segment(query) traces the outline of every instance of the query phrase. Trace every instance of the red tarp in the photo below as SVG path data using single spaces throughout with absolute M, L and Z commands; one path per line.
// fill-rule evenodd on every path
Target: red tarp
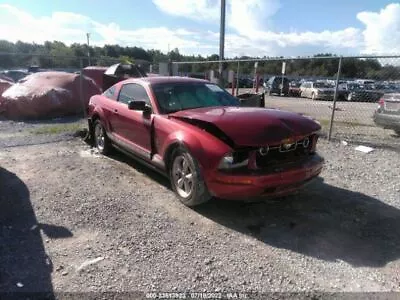
M 1 74 L 0 75 L 0 80 L 6 81 L 14 83 L 14 80 L 12 78 L 5 76 L 7 75 Z
M 90 97 L 100 93 L 100 89 L 91 78 L 84 77 L 80 80 L 80 75 L 63 72 L 39 72 L 27 76 L 18 83 L 13 85 L 5 91 L 0 99 L 0 109 L 6 118 L 13 119 L 23 119 L 52 118 L 75 114 L 82 113 L 84 108 L 86 109 Z M 82 84 L 82 98 L 80 92 Z
M 3 92 L 13 85 L 12 81 L 5 80 L 1 78 L 0 79 L 0 113 L 6 109 L 2 106 L 2 104 L 4 101 L 2 97 Z
M 88 66 L 90 67 L 86 67 L 82 70 L 82 74 L 92 79 L 97 84 L 100 89 L 102 89 L 103 85 L 103 75 L 105 71 L 106 71 L 108 67 L 96 66 Z

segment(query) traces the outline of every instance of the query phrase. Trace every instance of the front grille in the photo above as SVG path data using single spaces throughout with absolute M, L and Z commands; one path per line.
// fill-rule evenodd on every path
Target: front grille
M 303 146 L 303 141 L 305 140 L 300 140 L 293 144 L 290 148 L 286 149 L 283 145 L 271 146 L 268 151 L 267 155 L 262 155 L 257 151 L 256 158 L 256 163 L 258 168 L 264 168 L 274 166 L 278 164 L 289 163 L 298 161 L 303 159 L 311 154 L 310 152 L 312 147 L 313 141 L 314 136 L 309 136 L 309 145 L 306 147 Z

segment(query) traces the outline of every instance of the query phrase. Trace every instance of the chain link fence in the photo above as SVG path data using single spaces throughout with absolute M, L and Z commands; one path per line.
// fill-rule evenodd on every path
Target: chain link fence
M 400 147 L 400 139 L 393 130 L 380 127 L 374 121 L 374 114 L 379 105 L 379 101 L 386 94 L 400 91 L 400 56 L 350 57 L 321 56 L 304 58 L 298 57 L 227 60 L 223 61 L 223 74 L 219 74 L 219 61 L 164 62 L 164 63 L 137 62 L 149 76 L 156 75 L 174 75 L 205 79 L 220 84 L 234 95 L 240 97 L 247 94 L 263 94 L 265 107 L 282 109 L 310 116 L 319 121 L 322 127 L 322 133 L 330 139 L 347 141 L 367 144 Z M 107 68 L 123 61 L 110 57 L 80 57 L 25 54 L 0 53 L 0 96 L 11 85 L 3 81 L 8 78 L 14 84 L 29 74 L 41 71 L 59 71 L 86 75 L 80 76 L 79 93 L 82 115 L 85 115 L 87 87 L 85 78 L 91 78 L 102 88 L 101 75 Z M 400 110 L 394 103 L 392 111 Z
M 400 147 L 400 139 L 393 130 L 380 127 L 374 121 L 374 115 L 384 94 L 400 92 L 400 56 L 381 56 L 351 57 L 322 56 L 305 58 L 275 58 L 228 60 L 223 61 L 224 71 L 220 77 L 218 71 L 218 61 L 174 62 L 171 66 L 171 73 L 175 75 L 202 78 L 221 84 L 231 93 L 238 96 L 248 93 L 264 94 L 265 107 L 282 109 L 310 116 L 319 121 L 322 127 L 322 134 L 333 140 L 345 141 L 376 146 L 389 146 Z M 400 111 L 400 105 L 391 109 Z

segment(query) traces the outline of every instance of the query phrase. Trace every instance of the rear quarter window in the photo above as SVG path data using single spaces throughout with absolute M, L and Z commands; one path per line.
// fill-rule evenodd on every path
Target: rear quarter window
M 112 100 L 115 100 L 115 94 L 116 90 L 115 86 L 113 86 L 111 87 L 105 91 L 103 93 L 104 96 Z

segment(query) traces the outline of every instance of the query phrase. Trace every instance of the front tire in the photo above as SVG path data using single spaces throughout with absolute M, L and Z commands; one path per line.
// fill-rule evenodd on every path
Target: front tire
M 400 138 L 400 130 L 394 130 L 394 131 Z
M 109 154 L 112 146 L 110 141 L 108 137 L 107 136 L 105 129 L 101 121 L 100 120 L 96 120 L 94 124 L 94 128 L 93 133 L 94 131 L 94 144 L 95 146 L 98 150 L 100 154 L 105 155 Z
M 169 169 L 169 173 L 172 187 L 179 200 L 185 205 L 191 207 L 199 205 L 210 200 L 211 196 L 202 177 L 198 163 L 186 149 L 179 147 L 172 154 L 172 158 Z

